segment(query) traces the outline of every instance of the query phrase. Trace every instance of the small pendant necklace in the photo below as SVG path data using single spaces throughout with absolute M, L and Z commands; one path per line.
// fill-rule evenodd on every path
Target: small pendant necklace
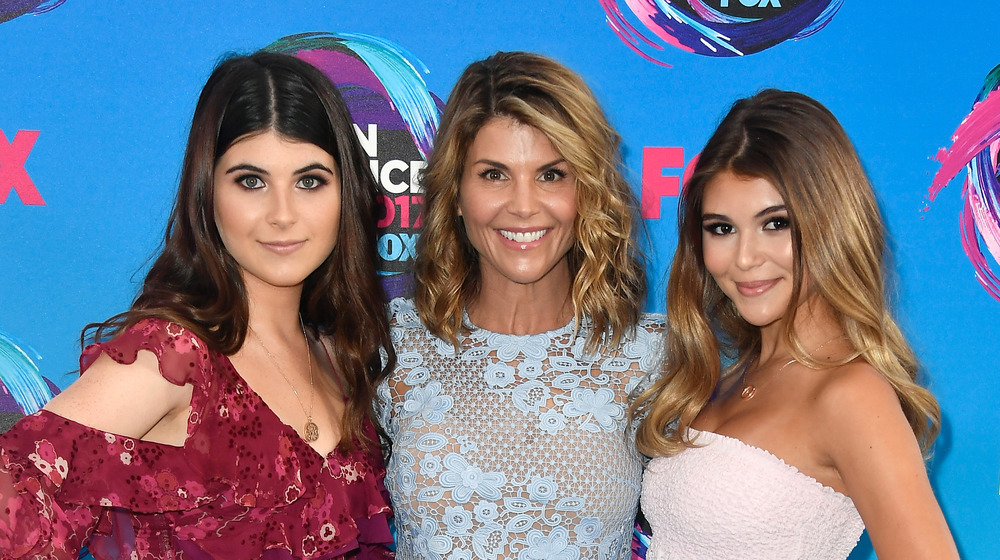
M 757 391 L 757 386 L 746 381 L 746 374 L 744 377 L 744 385 L 739 397 L 744 400 L 748 400 L 753 398 Z M 772 379 L 781 373 L 780 372 L 793 363 L 798 361 L 795 359 L 791 359 L 780 367 L 775 373 Z
M 312 363 L 312 353 L 309 347 L 309 341 L 302 321 L 300 316 L 300 325 L 305 343 L 310 385 L 310 403 L 307 410 L 294 385 L 281 369 L 276 358 L 268 349 L 261 338 L 252 327 L 248 328 L 283 379 L 287 382 L 306 416 L 306 422 L 304 426 L 303 439 L 311 444 L 319 439 L 319 429 L 312 416 L 315 393 Z
M 758 386 L 747 382 L 748 372 L 743 375 L 743 387 L 740 393 L 740 398 L 744 400 L 748 400 L 753 398 L 758 390 Z M 779 367 L 771 379 L 766 381 L 772 380 L 776 377 L 786 368 L 793 363 L 799 361 L 793 358 Z M 837 335 L 822 344 L 809 354 L 814 354 L 818 352 L 827 345 L 837 339 L 842 338 L 842 335 Z

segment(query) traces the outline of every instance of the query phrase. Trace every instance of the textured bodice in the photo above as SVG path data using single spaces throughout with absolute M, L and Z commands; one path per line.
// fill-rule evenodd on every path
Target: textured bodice
M 398 559 L 470 559 L 523 558 L 528 559 L 627 558 L 641 481 L 642 461 L 627 428 L 628 397 L 645 373 L 660 365 L 662 317 L 647 316 L 619 348 L 584 352 L 585 326 L 576 334 L 573 325 L 531 336 L 504 335 L 473 327 L 460 340 L 460 349 L 431 335 L 420 321 L 410 300 L 393 300 L 391 308 L 398 364 L 394 374 L 378 389 L 379 417 L 393 443 L 386 481 L 393 501 L 398 531 Z
M 699 447 L 687 449 L 674 456 L 653 458 L 645 470 L 642 492 L 642 509 L 652 528 L 653 539 L 647 556 L 648 560 L 741 559 L 801 559 L 805 560 L 846 559 L 865 528 L 851 499 L 809 477 L 765 450 L 745 444 L 739 440 L 710 432 L 690 431 Z

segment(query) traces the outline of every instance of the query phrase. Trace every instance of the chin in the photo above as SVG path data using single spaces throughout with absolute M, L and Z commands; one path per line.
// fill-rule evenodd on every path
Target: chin
M 759 328 L 763 328 L 779 322 L 784 315 L 767 315 L 756 313 L 744 313 L 738 310 L 737 310 L 742 318 L 749 324 Z

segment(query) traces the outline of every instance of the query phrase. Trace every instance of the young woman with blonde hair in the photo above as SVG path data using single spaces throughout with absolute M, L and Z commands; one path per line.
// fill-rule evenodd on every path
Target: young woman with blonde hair
M 956 549 L 927 477 L 922 456 L 938 433 L 939 409 L 933 396 L 915 382 L 918 362 L 888 310 L 885 294 L 886 240 L 875 196 L 850 141 L 835 117 L 816 101 L 799 93 L 767 90 L 735 104 L 706 145 L 685 188 L 679 210 L 679 240 L 668 283 L 668 364 L 661 379 L 638 399 L 635 412 L 644 418 L 636 436 L 640 450 L 653 457 L 644 476 L 642 506 L 654 532 L 648 558 L 846 558 L 866 527 L 879 558 L 956 558 Z
M 392 302 L 393 340 L 400 358 L 397 369 L 379 389 L 380 419 L 393 444 L 386 477 L 396 513 L 399 558 L 628 558 L 641 474 L 641 458 L 626 435 L 628 396 L 644 372 L 656 368 L 663 320 L 640 313 L 646 283 L 634 235 L 638 226 L 634 198 L 622 174 L 618 138 L 584 81 L 565 67 L 538 54 L 502 52 L 468 66 L 450 95 L 424 179 L 425 207 L 415 272 L 415 299 Z

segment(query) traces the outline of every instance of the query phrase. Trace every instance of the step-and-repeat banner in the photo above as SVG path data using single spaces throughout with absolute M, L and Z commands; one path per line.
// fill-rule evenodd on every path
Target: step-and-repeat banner
M 944 412 L 943 430 L 928 468 L 964 558 L 995 558 L 1000 541 L 1000 240 L 997 160 L 1000 143 L 1000 43 L 993 0 L 872 3 L 858 0 L 579 0 L 571 2 L 403 0 L 151 2 L 119 0 L 0 0 L 0 420 L 7 422 L 33 410 L 74 379 L 81 327 L 126 309 L 159 245 L 176 186 L 188 124 L 201 86 L 220 57 L 267 47 L 295 54 L 321 68 L 341 88 L 356 123 L 356 131 L 382 188 L 379 251 L 386 287 L 395 294 L 403 290 L 419 233 L 423 200 L 419 180 L 447 94 L 465 65 L 499 50 L 529 50 L 549 55 L 584 75 L 623 137 L 626 161 L 649 236 L 650 310 L 663 311 L 665 277 L 676 240 L 675 206 L 684 173 L 732 102 L 766 87 L 799 90 L 827 104 L 848 130 L 876 187 L 891 236 L 895 306 Z M 851 558 L 873 558 L 870 545 L 863 544 Z

